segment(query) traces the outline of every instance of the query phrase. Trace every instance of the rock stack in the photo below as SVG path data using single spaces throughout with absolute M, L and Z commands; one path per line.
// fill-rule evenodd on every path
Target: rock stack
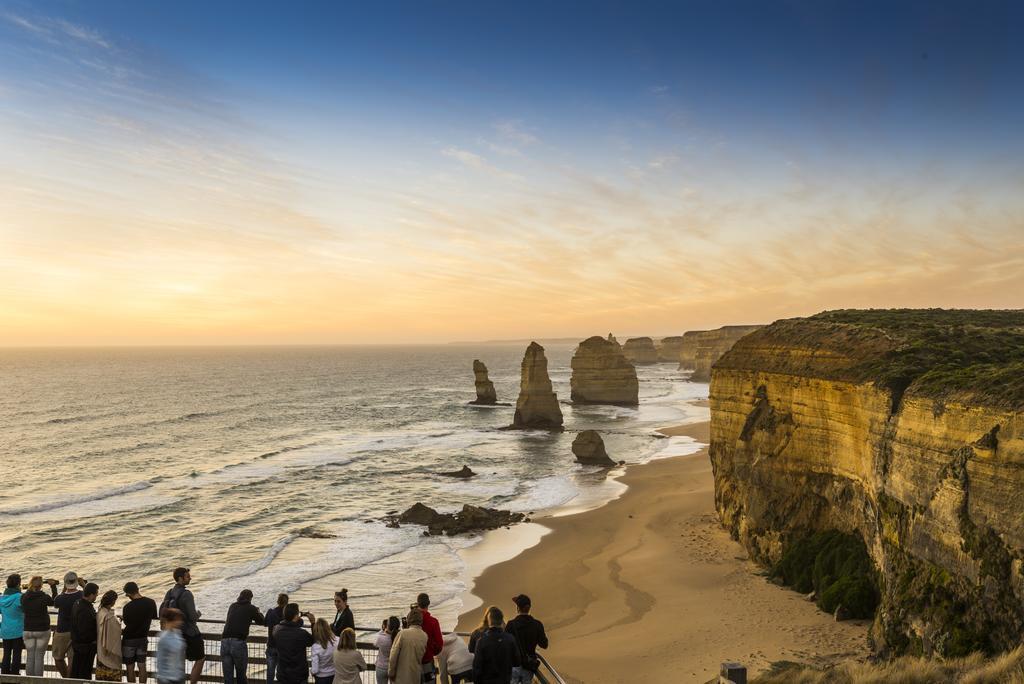
M 475 378 L 475 386 L 477 399 L 469 403 L 476 405 L 493 405 L 497 403 L 496 391 L 493 384 L 488 377 L 488 370 L 485 364 L 478 360 L 473 360 L 473 370 Z
M 623 351 L 627 360 L 634 364 L 653 364 L 658 362 L 658 354 L 651 337 L 629 338 L 623 347 Z
M 602 439 L 597 431 L 591 430 L 586 430 L 579 433 L 572 444 L 572 450 L 578 462 L 588 465 L 598 465 L 604 467 L 613 467 L 617 465 L 607 454 Z
M 513 423 L 510 427 L 514 429 L 540 429 L 561 430 L 563 421 L 562 414 L 547 371 L 547 361 L 543 347 L 535 342 L 531 342 L 525 353 L 521 369 L 521 388 L 516 407 Z
M 656 347 L 658 355 L 659 361 L 666 362 L 678 362 L 680 359 L 680 354 L 683 341 L 683 336 L 670 336 L 660 340 Z
M 622 349 L 617 343 L 598 336 L 593 336 L 580 343 L 572 359 L 571 398 L 574 403 L 591 404 L 638 405 L 638 381 L 634 366 L 626 360 Z

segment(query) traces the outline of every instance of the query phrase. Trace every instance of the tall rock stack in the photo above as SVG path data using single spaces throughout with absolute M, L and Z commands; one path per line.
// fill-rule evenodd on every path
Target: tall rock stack
M 521 369 L 521 388 L 516 407 L 513 423 L 510 427 L 514 429 L 538 429 L 561 430 L 563 422 L 562 414 L 547 371 L 547 361 L 543 347 L 535 342 L 531 342 L 525 353 Z
M 473 369 L 475 378 L 476 400 L 469 403 L 477 405 L 494 405 L 497 401 L 496 392 L 493 384 L 489 379 L 488 374 L 488 370 L 485 364 L 479 360 L 473 360 Z
M 702 338 L 713 334 L 713 331 L 699 330 L 697 331 L 688 331 L 682 337 L 682 341 L 680 346 L 678 359 L 679 363 L 679 370 L 693 370 L 695 367 L 695 360 L 697 347 Z
M 659 361 L 666 362 L 678 362 L 683 341 L 683 336 L 670 336 L 660 340 L 656 346 Z
M 629 338 L 623 347 L 624 354 L 627 360 L 634 364 L 646 365 L 647 364 L 654 364 L 658 362 L 658 354 L 653 341 L 650 337 Z
M 580 343 L 572 359 L 571 398 L 574 403 L 593 404 L 638 405 L 638 381 L 634 366 L 626 360 L 622 348 L 617 343 L 598 336 L 593 336 Z

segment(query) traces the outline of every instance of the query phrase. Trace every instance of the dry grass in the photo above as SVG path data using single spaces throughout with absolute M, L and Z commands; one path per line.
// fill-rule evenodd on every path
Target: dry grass
M 885 664 L 845 663 L 823 670 L 804 668 L 789 668 L 756 677 L 752 680 L 752 684 L 934 684 L 942 683 L 969 684 L 1024 684 L 1024 646 L 987 661 L 981 654 L 975 654 L 962 658 L 943 661 L 910 657 L 903 657 Z

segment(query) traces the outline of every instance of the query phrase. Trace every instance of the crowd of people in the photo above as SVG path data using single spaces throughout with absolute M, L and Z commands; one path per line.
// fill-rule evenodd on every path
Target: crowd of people
M 467 643 L 456 633 L 443 634 L 438 620 L 430 612 L 430 596 L 421 592 L 404 617 L 389 616 L 375 636 L 376 660 L 369 665 L 357 648 L 354 615 L 349 607 L 347 589 L 334 593 L 335 617 L 331 622 L 302 610 L 283 593 L 265 614 L 252 604 L 253 594 L 246 588 L 228 608 L 221 633 L 220 652 L 224 684 L 248 684 L 248 640 L 251 626 L 266 627 L 266 684 L 308 684 L 311 676 L 314 684 L 361 684 L 361 672 L 374 670 L 377 684 L 438 684 L 496 684 L 525 684 L 532 682 L 541 665 L 535 649 L 549 647 L 543 624 L 531 616 L 531 600 L 523 594 L 512 599 L 518 615 L 506 622 L 502 609 L 491 605 Z M 201 615 L 189 586 L 192 580 L 189 568 L 179 567 L 172 572 L 174 582 L 159 607 L 154 599 L 143 596 L 136 582 L 125 583 L 120 616 L 114 611 L 120 595 L 114 590 L 105 591 L 71 571 L 65 574 L 60 593 L 57 580 L 35 576 L 23 587 L 20 574 L 9 575 L 0 603 L 0 635 L 3 647 L 2 674 L 20 674 L 25 653 L 24 674 L 42 677 L 45 651 L 51 646 L 55 669 L 64 678 L 146 684 L 148 679 L 149 633 L 155 620 L 160 626 L 155 655 L 157 684 L 197 684 L 206 662 L 204 639 L 197 624 Z M 51 607 L 56 611 L 56 625 L 51 625 Z

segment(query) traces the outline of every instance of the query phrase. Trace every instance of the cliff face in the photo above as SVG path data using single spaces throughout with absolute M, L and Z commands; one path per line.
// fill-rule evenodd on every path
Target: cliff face
M 627 361 L 619 344 L 598 336 L 594 336 L 580 343 L 572 359 L 571 394 L 572 401 L 578 403 L 631 405 L 638 405 L 638 381 L 634 366 Z
M 760 563 L 775 565 L 786 550 L 814 532 L 836 530 L 861 537 L 876 568 L 881 600 L 871 635 L 880 652 L 960 654 L 974 649 L 1001 650 L 1018 644 L 1024 629 L 1024 519 L 1019 502 L 1024 490 L 1024 312 L 844 311 L 779 322 L 741 338 L 716 364 L 711 377 L 711 458 L 715 476 L 716 507 L 723 523 Z
M 473 360 L 473 368 L 475 380 L 475 386 L 477 398 L 471 403 L 479 405 L 491 405 L 496 404 L 497 400 L 496 393 L 493 382 L 489 380 L 487 367 L 484 363 L 478 360 Z
M 623 351 L 627 360 L 634 364 L 653 364 L 658 362 L 658 354 L 653 341 L 650 337 L 629 338 L 623 346 Z
M 717 362 L 739 339 L 763 326 L 757 325 L 742 325 L 740 326 L 725 326 L 721 328 L 709 331 L 702 331 L 693 338 L 693 373 L 690 380 L 700 382 L 710 381 L 712 365 Z
M 683 342 L 683 336 L 672 336 L 661 339 L 657 344 L 656 349 L 659 361 L 664 362 L 678 362 L 680 358 L 680 353 Z
M 703 337 L 712 334 L 714 331 L 702 331 L 687 331 L 682 337 L 682 341 L 680 345 L 678 360 L 680 370 L 693 370 L 695 366 L 696 351 L 699 340 Z
M 536 428 L 540 429 L 561 430 L 563 422 L 562 414 L 547 371 L 547 361 L 543 347 L 535 342 L 531 342 L 524 355 L 521 367 L 521 387 L 511 428 L 522 429 Z

